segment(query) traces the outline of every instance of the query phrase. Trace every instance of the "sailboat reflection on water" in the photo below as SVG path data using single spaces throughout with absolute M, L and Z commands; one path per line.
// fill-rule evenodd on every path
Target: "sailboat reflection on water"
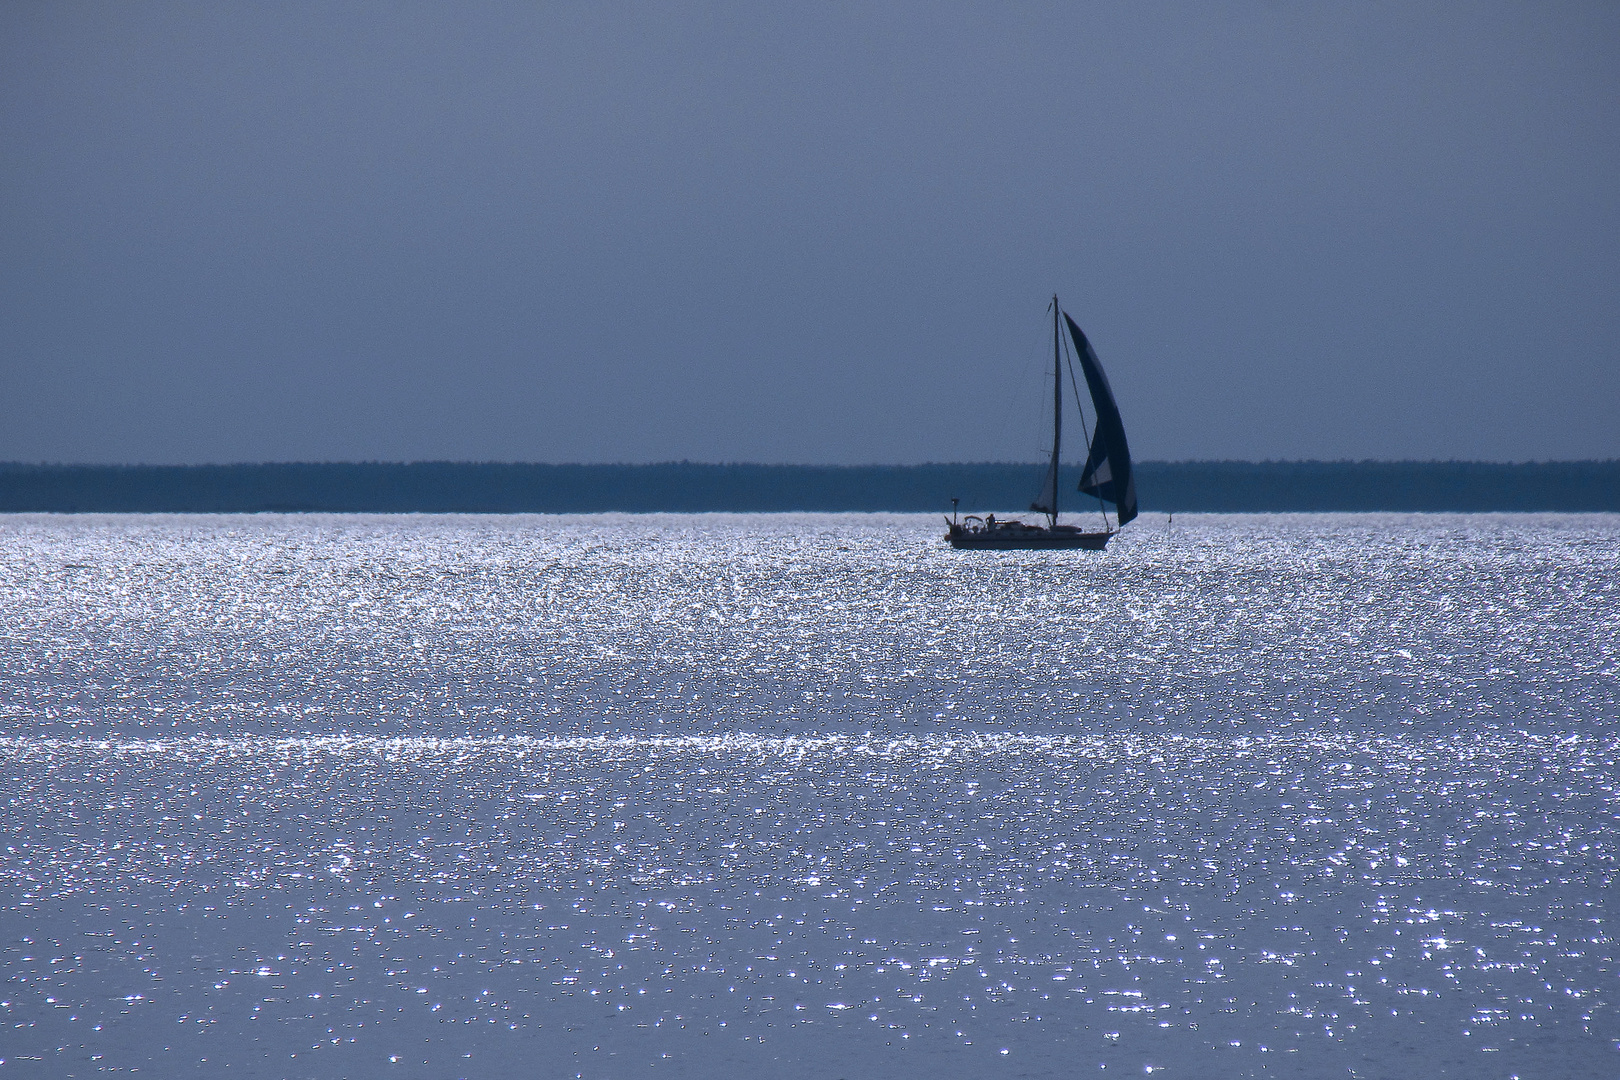
M 993 515 L 947 519 L 947 541 L 956 549 L 1056 549 L 1103 550 L 1119 528 L 1137 516 L 1137 503 L 1129 450 L 1118 408 L 1100 362 L 1086 337 L 1053 296 L 1052 302 L 1054 371 L 1052 452 L 1039 497 L 1029 508 L 1048 517 L 1045 525 L 998 519 Z M 1087 437 L 1088 454 L 1078 491 L 1097 497 L 1103 521 L 1101 530 L 1059 524 L 1058 480 L 1062 430 L 1063 374 L 1067 357 L 1062 328 L 1065 324 L 1085 378 L 1096 415 L 1094 429 Z M 1116 506 L 1116 522 L 1111 526 L 1104 502 Z M 1067 366 L 1078 405 L 1079 397 L 1071 359 Z M 1082 435 L 1086 434 L 1082 409 Z

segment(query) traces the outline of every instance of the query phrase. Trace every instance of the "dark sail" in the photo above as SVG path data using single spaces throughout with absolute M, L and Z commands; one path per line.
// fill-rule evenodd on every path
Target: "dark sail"
M 1066 312 L 1064 317 L 1082 367 L 1097 417 L 1090 452 L 1078 490 L 1115 503 L 1119 525 L 1123 525 L 1137 516 L 1137 500 L 1128 445 L 1119 411 L 1101 364 L 1085 335 Z

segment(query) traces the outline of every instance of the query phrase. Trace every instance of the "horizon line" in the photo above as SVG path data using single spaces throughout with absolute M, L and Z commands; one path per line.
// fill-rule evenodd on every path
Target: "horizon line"
M 845 463 L 730 461 L 671 459 L 652 461 L 538 461 L 485 459 L 422 458 L 418 459 L 289 459 L 194 462 L 126 462 L 0 461 L 0 469 L 80 469 L 84 468 L 175 469 L 246 468 L 285 466 L 323 467 L 332 466 L 486 466 L 570 468 L 657 468 L 666 467 L 800 469 L 905 469 L 951 467 L 1032 467 L 1045 465 L 1045 460 L 1005 460 Z M 1158 465 L 1620 465 L 1620 457 L 1603 458 L 1532 458 L 1510 459 L 1465 458 L 1207 458 L 1137 459 L 1135 466 Z M 1063 463 L 1081 467 L 1081 459 Z

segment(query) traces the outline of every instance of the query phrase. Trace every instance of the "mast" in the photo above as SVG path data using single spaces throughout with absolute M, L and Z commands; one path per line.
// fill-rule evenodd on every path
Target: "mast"
M 1058 485 L 1061 439 L 1061 417 L 1062 395 L 1061 390 L 1062 360 L 1060 352 L 1059 300 L 1054 294 L 1052 303 L 1054 335 L 1054 391 L 1053 395 L 1054 417 L 1053 443 L 1050 468 L 1052 477 L 1051 496 L 1048 512 L 1051 527 L 1055 527 L 1058 519 Z

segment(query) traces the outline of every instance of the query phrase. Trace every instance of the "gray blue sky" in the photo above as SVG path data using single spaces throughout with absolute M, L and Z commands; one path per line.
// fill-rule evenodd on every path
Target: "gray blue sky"
M 1620 458 L 1620 4 L 985 3 L 981 4 L 89 3 L 13 0 L 0 6 L 0 460 L 110 462 L 405 460 L 888 462 L 1038 458 L 1045 303 L 1057 291 L 1108 366 L 1138 458 Z

